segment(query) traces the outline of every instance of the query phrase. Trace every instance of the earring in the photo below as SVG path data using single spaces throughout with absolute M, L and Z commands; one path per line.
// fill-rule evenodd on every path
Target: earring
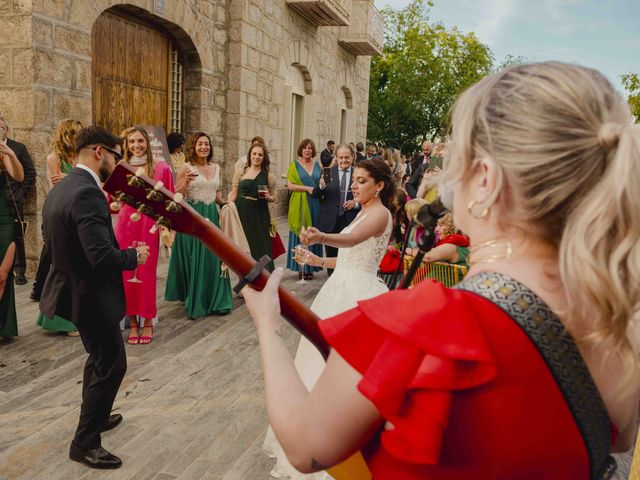
M 379 192 L 380 191 L 376 190 L 375 195 L 375 197 L 378 197 L 379 196 Z
M 467 208 L 469 215 L 477 219 L 485 218 L 488 214 L 489 210 L 490 209 L 485 207 L 479 214 L 475 213 L 474 212 L 474 207 L 480 202 L 473 200 L 468 204 Z

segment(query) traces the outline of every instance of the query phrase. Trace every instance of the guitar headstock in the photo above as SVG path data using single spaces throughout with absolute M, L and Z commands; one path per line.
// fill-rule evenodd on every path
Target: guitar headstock
M 155 220 L 156 224 L 155 228 L 162 226 L 184 233 L 193 234 L 196 230 L 199 221 L 205 220 L 196 211 L 183 200 L 183 196 L 179 193 L 174 194 L 163 186 L 161 182 L 157 182 L 145 174 L 144 168 L 140 167 L 135 168 L 122 159 L 116 166 L 114 170 L 103 186 L 104 190 L 111 194 L 114 200 L 128 204 L 137 210 L 138 215 L 143 214 Z

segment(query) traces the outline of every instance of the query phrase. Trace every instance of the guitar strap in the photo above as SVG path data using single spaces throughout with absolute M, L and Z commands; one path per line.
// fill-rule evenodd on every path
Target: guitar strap
M 586 447 L 590 462 L 590 480 L 602 480 L 612 478 L 616 468 L 616 461 L 609 455 L 611 446 L 611 423 L 602 399 L 575 343 L 558 318 L 538 296 L 525 286 L 505 275 L 492 272 L 483 272 L 466 278 L 454 288 L 472 292 L 492 302 L 509 315 L 528 337 L 535 346 L 555 379 L 575 420 Z

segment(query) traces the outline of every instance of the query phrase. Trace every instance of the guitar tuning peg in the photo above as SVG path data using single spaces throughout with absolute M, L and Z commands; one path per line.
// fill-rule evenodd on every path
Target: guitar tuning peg
M 184 197 L 184 195 L 178 192 L 174 194 L 174 201 L 175 203 L 179 203 L 183 201 Z
M 140 220 L 141 216 L 139 212 L 135 212 L 130 215 L 130 220 L 134 222 L 138 222 Z
M 114 212 L 118 212 L 121 208 L 121 206 L 119 202 L 115 200 L 110 203 L 110 209 Z
M 159 227 L 158 223 L 157 223 L 153 225 L 149 231 L 150 234 L 154 234 L 158 231 Z
M 157 191 L 159 191 L 164 185 L 162 181 L 157 181 L 157 182 L 154 186 L 154 190 Z

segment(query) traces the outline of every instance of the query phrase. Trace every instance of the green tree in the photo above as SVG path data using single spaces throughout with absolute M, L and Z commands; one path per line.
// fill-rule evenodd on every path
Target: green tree
M 627 93 L 627 98 L 633 115 L 634 115 L 636 123 L 640 123 L 640 75 L 633 73 L 630 73 L 620 76 L 623 86 Z
M 527 62 L 526 57 L 519 56 L 515 56 L 508 54 L 498 66 L 495 70 L 495 72 L 498 72 L 514 66 L 523 64 Z
M 492 72 L 493 58 L 490 49 L 479 41 L 473 33 L 464 34 L 456 28 L 447 29 L 440 23 L 430 23 L 428 15 L 432 3 L 424 0 L 414 0 L 405 8 L 397 11 L 387 7 L 381 12 L 385 20 L 385 43 L 383 55 L 373 59 L 371 67 L 369 111 L 367 136 L 369 140 L 400 148 L 406 152 L 415 149 L 423 139 L 433 139 L 443 136 L 447 128 L 449 112 L 456 97 L 467 87 Z

